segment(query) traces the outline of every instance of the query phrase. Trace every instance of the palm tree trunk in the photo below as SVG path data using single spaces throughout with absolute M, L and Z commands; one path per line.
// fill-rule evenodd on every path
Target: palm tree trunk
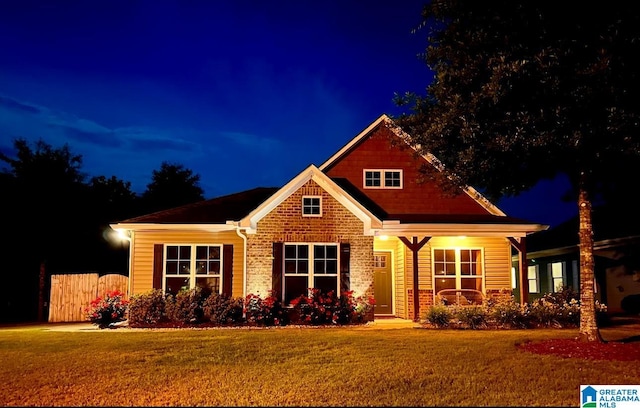
M 585 342 L 603 342 L 597 324 L 595 307 L 594 274 L 595 265 L 593 251 L 593 235 L 592 212 L 592 204 L 584 183 L 580 187 L 578 200 L 579 230 L 580 276 L 580 325 L 578 339 Z

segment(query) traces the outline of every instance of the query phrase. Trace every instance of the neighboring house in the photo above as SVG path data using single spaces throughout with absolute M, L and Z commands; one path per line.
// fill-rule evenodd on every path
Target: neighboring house
M 418 156 L 407 142 L 406 136 L 386 115 L 382 115 L 320 166 L 310 165 L 280 188 L 258 188 L 129 219 L 110 225 L 130 236 L 130 294 L 144 293 L 154 288 L 175 292 L 183 288 L 206 286 L 217 292 L 237 297 L 255 294 L 265 297 L 271 293 L 286 303 L 313 287 L 338 293 L 351 289 L 355 295 L 373 295 L 376 299 L 375 316 L 393 316 L 417 320 L 427 306 L 433 304 L 439 291 L 449 289 L 498 295 L 503 288 L 511 291 L 511 246 L 521 249 L 526 257 L 525 237 L 548 226 L 509 217 L 471 187 L 452 197 L 430 182 L 419 183 L 419 166 L 439 163 L 433 156 Z
M 617 206 L 602 206 L 593 208 L 592 215 L 596 287 L 596 299 L 606 305 L 610 313 L 640 312 L 640 218 L 633 209 Z M 576 292 L 580 292 L 580 269 L 578 229 L 578 217 L 576 216 L 550 229 L 533 234 L 527 239 L 527 270 L 529 301 L 540 297 L 546 293 L 554 292 L 563 287 L 569 287 Z M 519 268 L 519 260 L 514 256 L 514 271 Z

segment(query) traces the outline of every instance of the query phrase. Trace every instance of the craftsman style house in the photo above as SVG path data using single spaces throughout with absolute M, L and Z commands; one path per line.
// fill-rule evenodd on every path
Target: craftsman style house
M 407 142 L 407 137 L 386 115 L 382 115 L 321 165 L 310 165 L 280 188 L 257 188 L 125 220 L 110 225 L 130 238 L 129 294 L 143 293 L 155 288 L 175 293 L 182 288 L 206 286 L 217 292 L 237 297 L 255 294 L 265 297 L 271 293 L 286 303 L 313 288 L 340 293 L 351 289 L 355 295 L 373 295 L 376 301 L 375 316 L 392 316 L 417 320 L 426 307 L 443 298 L 471 301 L 478 296 L 495 295 L 512 288 L 511 246 L 526 260 L 526 236 L 547 226 L 509 217 L 470 186 L 456 196 L 447 195 L 433 182 L 419 182 L 419 167 L 424 164 L 437 166 L 437 160 L 429 155 L 419 156 Z M 526 266 L 524 261 L 518 279 L 524 278 L 523 290 L 527 293 Z

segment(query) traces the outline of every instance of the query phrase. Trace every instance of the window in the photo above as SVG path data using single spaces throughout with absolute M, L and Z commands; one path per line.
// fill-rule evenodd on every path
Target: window
M 338 246 L 335 244 L 284 244 L 284 301 L 286 305 L 293 299 L 303 295 L 308 295 L 308 288 L 314 288 L 318 289 L 325 293 L 332 291 L 338 295 Z
M 433 249 L 433 262 L 434 286 L 436 295 L 440 290 L 447 289 L 471 289 L 483 291 L 483 274 L 482 251 L 479 249 Z
M 301 199 L 303 200 L 302 205 L 302 212 L 303 216 L 312 217 L 318 217 L 322 216 L 321 203 L 321 197 L 317 196 L 305 196 Z
M 385 171 L 385 187 L 390 188 L 400 188 L 401 186 L 401 172 L 399 171 Z
M 381 171 L 365 171 L 365 187 L 380 187 L 381 185 Z
M 402 178 L 402 170 L 386 170 L 364 169 L 364 188 L 381 188 L 400 189 L 403 187 Z
M 550 263 L 551 275 L 551 287 L 554 292 L 562 291 L 563 286 L 566 286 L 565 281 L 564 262 L 556 262 L 551 264 Z
M 220 293 L 222 274 L 221 276 L 222 253 L 222 248 L 218 245 L 165 245 L 165 269 L 164 273 L 165 291 L 175 294 L 184 289 L 188 290 L 197 287 L 205 288 L 215 293 Z
M 529 266 L 528 267 L 528 281 L 529 293 L 539 293 L 540 289 L 539 288 L 539 270 L 538 265 L 531 265 Z

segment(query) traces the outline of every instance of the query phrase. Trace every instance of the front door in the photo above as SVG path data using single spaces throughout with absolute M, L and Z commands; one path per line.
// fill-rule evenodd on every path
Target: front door
M 391 252 L 374 252 L 374 285 L 375 299 L 374 314 L 379 315 L 389 315 L 393 313 L 392 304 L 392 282 L 391 259 Z

